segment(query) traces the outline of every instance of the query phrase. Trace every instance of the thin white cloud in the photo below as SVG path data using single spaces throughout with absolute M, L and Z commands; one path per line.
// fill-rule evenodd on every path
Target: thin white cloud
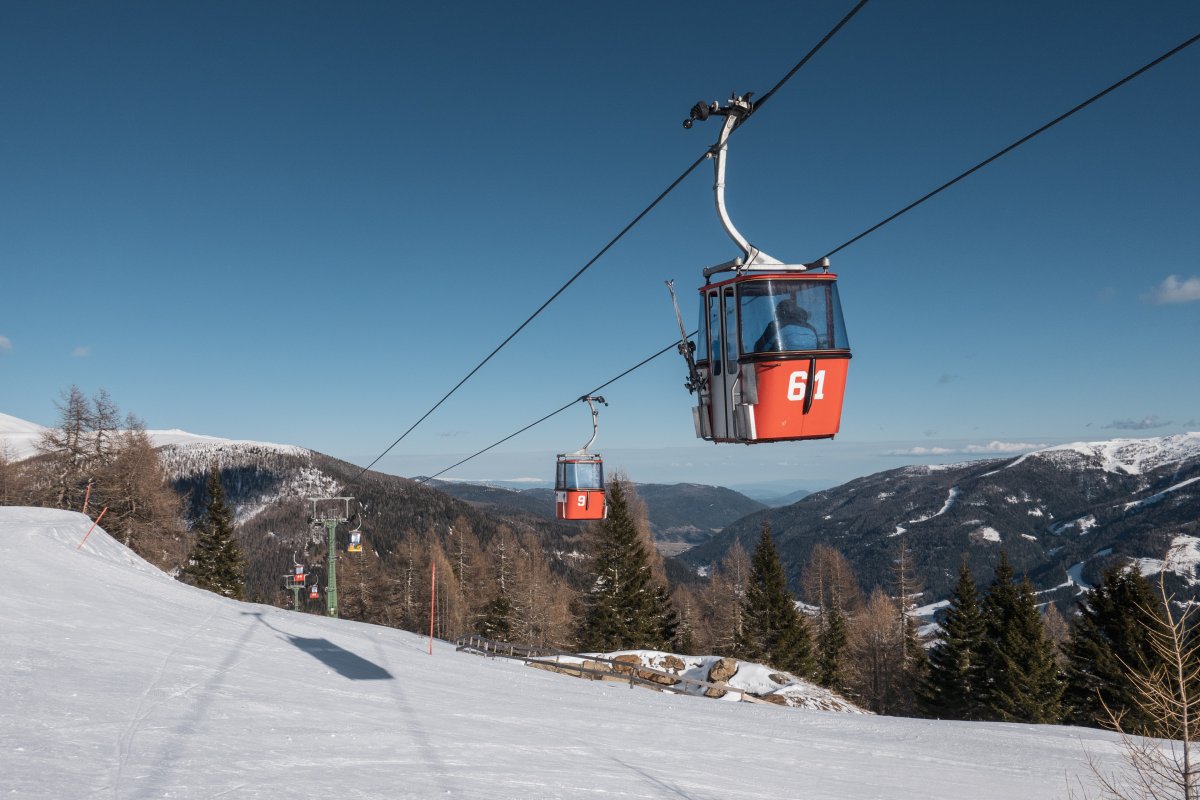
M 1026 443 L 1014 443 L 1008 442 L 992 441 L 985 445 L 970 445 L 962 450 L 966 453 L 986 453 L 1007 454 L 1028 452 L 1039 449 L 1042 449 L 1045 445 Z
M 1116 420 L 1102 427 L 1106 429 L 1131 430 L 1146 430 L 1165 427 L 1171 425 L 1172 421 L 1161 421 L 1156 415 L 1150 415 L 1140 420 Z
M 4 336 L 0 335 L 0 352 L 8 352 L 12 350 L 12 346 L 11 340 Z
M 882 455 L 889 456 L 936 456 L 959 455 L 1007 455 L 1028 452 L 1042 448 L 1044 445 L 1025 443 L 1003 442 L 994 440 L 986 444 L 972 444 L 957 448 L 939 447 L 923 447 L 919 446 L 900 450 L 885 451 Z
M 1167 304 L 1191 302 L 1200 300 L 1200 277 L 1192 277 L 1181 280 L 1178 276 L 1171 274 L 1153 291 L 1150 297 L 1151 301 L 1158 304 Z
M 76 358 L 87 358 L 90 354 L 90 348 L 86 346 L 80 346 L 73 349 L 71 355 Z
M 952 449 L 937 447 L 924 447 L 919 446 L 906 449 L 884 451 L 881 455 L 890 456 L 936 456 L 953 454 L 958 452 Z

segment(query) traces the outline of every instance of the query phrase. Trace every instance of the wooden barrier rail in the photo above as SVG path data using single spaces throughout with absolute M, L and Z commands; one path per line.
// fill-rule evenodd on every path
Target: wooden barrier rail
M 718 683 L 688 677 L 651 667 L 632 664 L 625 661 L 509 642 L 501 642 L 474 634 L 460 637 L 456 640 L 456 650 L 488 656 L 520 660 L 527 664 L 548 668 L 563 673 L 591 679 L 616 680 L 628 683 L 631 688 L 636 685 L 661 691 L 676 692 L 680 686 L 693 686 L 738 695 L 740 701 L 763 704 L 769 703 L 741 689 Z M 648 673 L 669 679 L 670 683 L 662 683 L 643 677 L 637 673 Z M 586 666 L 587 662 L 611 665 L 613 669 L 598 669 Z M 579 659 L 580 663 L 562 662 L 561 657 Z

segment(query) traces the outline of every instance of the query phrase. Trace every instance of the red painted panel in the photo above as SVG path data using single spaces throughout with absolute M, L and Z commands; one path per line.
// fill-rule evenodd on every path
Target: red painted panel
M 756 365 L 758 403 L 754 408 L 756 441 L 767 441 L 812 438 L 830 438 L 839 431 L 849 360 L 845 358 L 819 358 L 761 362 Z M 805 399 L 811 381 L 812 398 L 808 413 L 804 413 Z M 811 363 L 813 375 L 808 375 Z
M 597 520 L 606 518 L 606 499 L 604 489 L 596 490 L 569 490 L 556 492 L 556 515 L 558 519 L 575 520 Z

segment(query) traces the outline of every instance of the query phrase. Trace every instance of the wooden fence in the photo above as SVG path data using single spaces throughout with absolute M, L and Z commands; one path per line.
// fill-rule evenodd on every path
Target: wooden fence
M 517 643 L 496 641 L 480 635 L 465 635 L 456 640 L 457 650 L 486 656 L 520 660 L 529 665 L 583 678 L 627 682 L 630 687 L 637 686 L 676 693 L 682 688 L 694 686 L 706 691 L 713 690 L 736 695 L 740 701 L 764 704 L 771 704 L 743 690 L 723 683 L 701 680 L 654 668 L 597 656 L 586 655 Z M 589 664 L 606 665 L 606 667 L 588 666 Z M 659 676 L 658 681 L 645 675 Z M 572 659 L 564 662 L 563 658 Z

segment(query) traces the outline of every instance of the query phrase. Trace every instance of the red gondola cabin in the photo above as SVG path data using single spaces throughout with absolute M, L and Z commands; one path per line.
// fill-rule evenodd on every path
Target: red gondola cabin
M 754 443 L 831 438 L 839 431 L 850 350 L 836 284 L 837 276 L 829 272 L 827 257 L 813 264 L 786 264 L 753 247 L 734 226 L 724 205 L 725 175 L 729 133 L 755 110 L 748 95 L 732 97 L 727 105 L 697 103 L 684 127 L 713 115 L 725 117 L 721 132 L 710 154 L 714 157 L 716 206 L 722 226 L 743 254 L 739 258 L 704 270 L 706 284 L 700 288 L 701 306 L 696 345 L 689 342 L 680 317 L 681 351 L 689 363 L 688 389 L 699 396 L 693 412 L 696 436 L 715 442 Z M 726 272 L 733 276 L 711 282 Z
M 693 410 L 697 436 L 716 442 L 748 443 L 830 438 L 839 431 L 850 350 L 836 285 L 836 275 L 828 273 L 763 272 L 742 273 L 731 279 L 701 287 L 701 315 L 695 361 L 700 387 L 698 404 Z
M 602 396 L 584 396 L 579 400 L 588 404 L 592 416 L 593 432 L 588 442 L 578 452 L 557 455 L 555 490 L 556 518 L 567 520 L 597 520 L 607 518 L 607 508 L 603 474 L 603 461 L 599 455 L 587 453 L 588 448 L 595 442 L 598 430 L 598 411 L 593 402 L 608 405 Z
M 555 488 L 556 518 L 570 520 L 603 520 L 607 514 L 606 497 L 603 478 L 603 463 L 600 456 L 587 454 L 560 454 L 557 459 Z

